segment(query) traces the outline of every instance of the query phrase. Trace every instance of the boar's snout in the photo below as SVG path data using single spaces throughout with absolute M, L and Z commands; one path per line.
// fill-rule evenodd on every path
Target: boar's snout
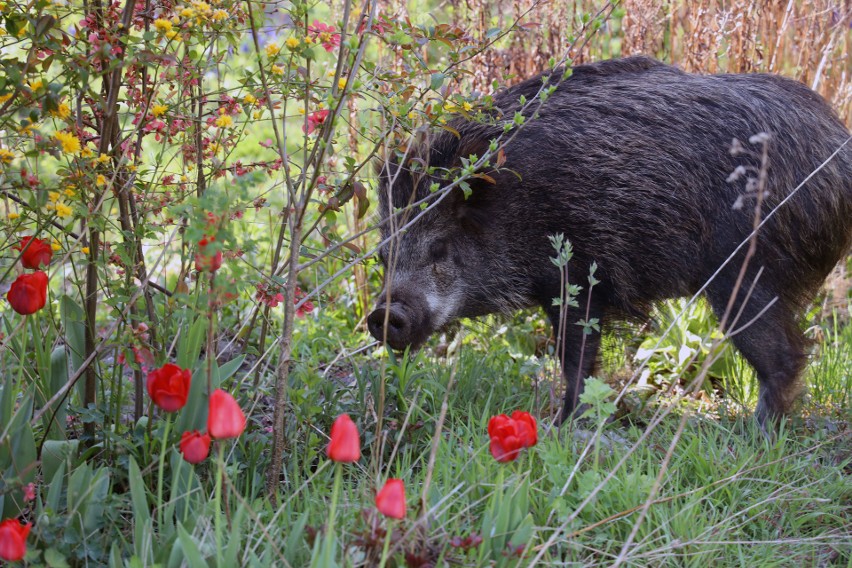
M 420 298 L 414 295 L 403 295 L 406 297 L 392 297 L 390 304 L 380 301 L 375 310 L 370 313 L 367 319 L 368 328 L 372 336 L 378 340 L 385 342 L 392 348 L 396 350 L 402 350 L 409 346 L 417 347 L 427 339 L 433 330 L 429 324 L 430 317 L 425 298 Z

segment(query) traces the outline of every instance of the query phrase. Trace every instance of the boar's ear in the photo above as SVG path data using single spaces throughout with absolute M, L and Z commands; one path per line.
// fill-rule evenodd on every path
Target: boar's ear
M 482 194 L 484 189 L 473 187 L 473 192 L 466 199 L 463 191 L 459 188 L 453 190 L 453 194 L 450 197 L 452 204 L 454 216 L 459 222 L 464 230 L 477 234 L 482 234 L 487 228 L 491 219 L 484 207 L 485 203 Z M 470 184 L 473 186 L 477 184 Z

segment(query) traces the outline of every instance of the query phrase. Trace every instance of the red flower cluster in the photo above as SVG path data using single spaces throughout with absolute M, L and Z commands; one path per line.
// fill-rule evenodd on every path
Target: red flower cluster
M 302 131 L 308 134 L 312 134 L 316 128 L 322 125 L 329 115 L 329 109 L 323 109 L 310 114 L 307 117 L 307 125 L 302 125 Z
M 202 462 L 208 456 L 212 439 L 239 438 L 246 426 L 246 417 L 233 396 L 221 389 L 217 389 L 210 395 L 208 412 L 207 433 L 202 433 L 197 430 L 183 432 L 179 445 L 180 451 L 186 461 L 195 464 Z M 191 369 L 182 369 L 173 363 L 167 363 L 162 367 L 149 373 L 147 379 L 147 386 L 149 394 L 156 405 L 166 412 L 175 412 L 186 406 L 191 382 Z
M 31 528 L 31 523 L 21 524 L 17 519 L 7 519 L 0 523 L 0 559 L 10 562 L 15 562 L 23 559 L 26 553 L 26 540 Z
M 537 422 L 528 412 L 514 411 L 510 417 L 504 414 L 492 417 L 488 425 L 488 432 L 490 439 L 490 450 L 493 457 L 499 462 L 507 462 L 516 460 L 521 449 L 532 447 L 537 444 Z
M 341 37 L 340 33 L 335 31 L 335 27 L 319 22 L 318 20 L 314 20 L 313 24 L 308 26 L 308 30 L 311 35 L 323 45 L 324 49 L 328 52 L 332 52 L 334 48 L 340 45 Z
M 22 274 L 12 283 L 6 296 L 12 308 L 21 315 L 30 315 L 46 306 L 48 278 L 46 274 L 39 269 L 41 265 L 47 266 L 50 262 L 53 252 L 49 244 L 40 239 L 32 237 L 23 237 L 19 243 L 13 247 L 17 250 L 22 251 L 21 262 L 24 268 L 36 271 L 29 274 Z
M 198 251 L 195 256 L 196 269 L 200 272 L 216 272 L 222 265 L 223 254 L 221 250 L 214 250 L 215 237 L 203 237 L 198 244 Z

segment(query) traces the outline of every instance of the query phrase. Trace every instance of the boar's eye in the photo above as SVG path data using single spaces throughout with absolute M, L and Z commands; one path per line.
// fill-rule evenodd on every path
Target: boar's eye
M 441 261 L 445 259 L 448 253 L 448 242 L 442 239 L 440 239 L 435 241 L 430 244 L 429 252 L 430 258 L 433 262 L 437 262 Z

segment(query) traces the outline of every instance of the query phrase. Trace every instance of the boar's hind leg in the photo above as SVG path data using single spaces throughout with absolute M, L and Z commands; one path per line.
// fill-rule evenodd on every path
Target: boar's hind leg
M 591 376 L 596 365 L 601 338 L 600 332 L 594 331 L 584 336 L 584 327 L 577 323 L 586 318 L 585 306 L 581 304 L 580 308 L 571 308 L 567 310 L 563 324 L 565 338 L 559 336 L 560 312 L 558 307 L 548 306 L 546 310 L 557 338 L 556 344 L 566 388 L 564 397 L 563 408 L 558 419 L 559 424 L 578 416 L 585 409 L 578 407 L 579 398 L 583 391 L 585 379 Z M 605 309 L 593 301 L 589 311 L 589 319 L 597 319 L 601 325 Z
M 796 312 L 778 300 L 762 314 L 760 313 L 773 300 L 774 295 L 765 290 L 754 290 L 736 321 L 732 321 L 740 309 L 742 298 L 738 298 L 728 319 L 727 330 L 734 335 L 730 339 L 755 370 L 759 381 L 759 399 L 755 414 L 759 424 L 764 431 L 771 430 L 769 423 L 782 418 L 789 410 L 800 391 L 798 378 L 806 362 L 805 349 L 806 340 L 797 323 Z M 709 292 L 708 297 L 720 321 L 727 306 L 730 292 L 720 293 Z

